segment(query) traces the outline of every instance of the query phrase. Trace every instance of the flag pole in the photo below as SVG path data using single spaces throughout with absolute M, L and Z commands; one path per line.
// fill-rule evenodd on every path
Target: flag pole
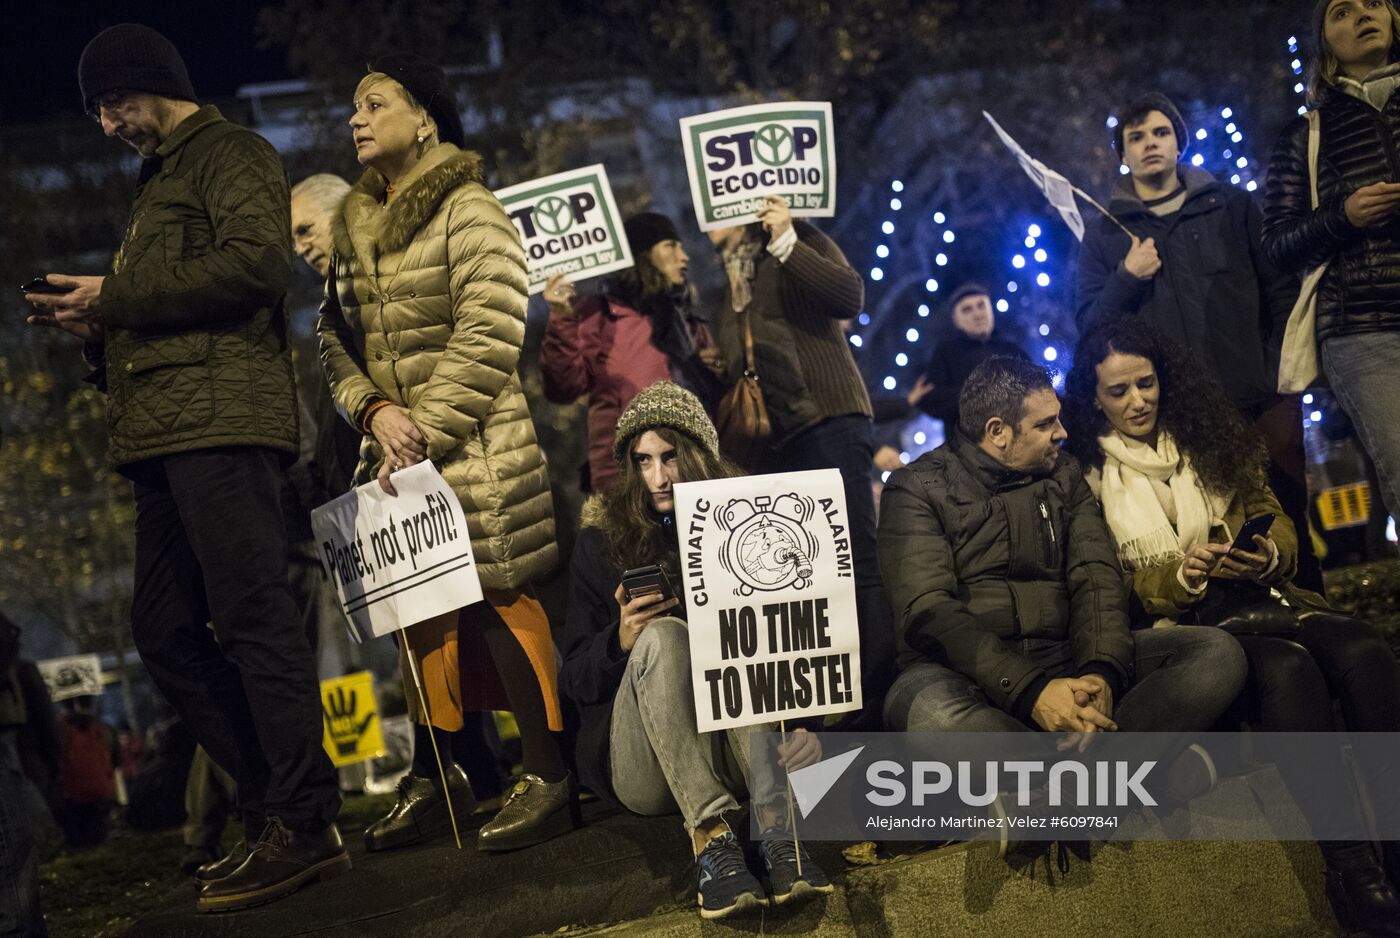
M 791 785 L 790 774 L 785 768 L 789 822 L 793 837 L 798 877 L 802 876 L 802 863 L 793 807 L 794 796 Z M 786 737 L 785 720 L 780 720 L 781 743 L 785 746 L 787 741 Z
M 441 781 L 443 785 L 443 792 L 448 811 L 457 848 L 461 851 L 462 845 L 451 797 L 450 789 L 437 743 L 435 734 L 423 689 L 423 685 L 418 666 L 410 644 L 405 636 L 402 647 L 406 653 L 428 731 Z
M 1112 222 L 1131 238 L 1137 237 L 1118 219 L 1103 206 L 1077 186 L 1072 185 L 1072 189 L 1075 194 L 1101 212 L 1103 216 Z

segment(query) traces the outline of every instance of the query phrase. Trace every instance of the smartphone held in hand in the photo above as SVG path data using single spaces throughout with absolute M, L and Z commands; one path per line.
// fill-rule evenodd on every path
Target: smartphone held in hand
M 664 569 L 654 564 L 628 570 L 623 575 L 621 584 L 625 600 L 629 602 L 636 597 L 659 596 L 662 601 L 675 598 L 675 593 Z

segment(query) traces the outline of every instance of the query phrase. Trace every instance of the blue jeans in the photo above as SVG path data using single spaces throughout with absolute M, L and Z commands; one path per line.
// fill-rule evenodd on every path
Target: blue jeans
M 24 788 L 28 784 L 22 772 L 16 748 L 17 731 L 11 727 L 0 730 L 0 935 L 43 936 L 48 934 L 39 906 L 39 881 L 34 832 L 28 810 Z
M 1394 383 L 1400 372 L 1400 331 L 1386 331 L 1327 338 L 1321 345 L 1322 363 L 1333 393 L 1352 421 L 1363 445 L 1375 466 L 1382 488 L 1381 495 L 1391 515 L 1400 517 L 1400 422 L 1395 405 Z
M 1123 731 L 1154 732 L 1202 731 L 1209 729 L 1236 698 L 1244 684 L 1247 670 L 1244 653 L 1233 637 L 1219 630 L 1192 626 L 1175 626 L 1133 631 L 1135 680 L 1114 703 L 1113 719 Z M 888 729 L 915 732 L 1014 732 L 1032 729 L 1012 715 L 992 704 L 975 680 L 937 663 L 921 662 L 906 669 L 895 682 L 886 702 L 885 716 Z M 1069 655 L 1069 643 L 1026 641 L 1017 643 L 1052 679 L 1078 676 Z

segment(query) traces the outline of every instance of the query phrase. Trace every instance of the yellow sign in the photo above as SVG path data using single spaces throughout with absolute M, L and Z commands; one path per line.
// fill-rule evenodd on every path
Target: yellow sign
M 1317 503 L 1323 528 L 1329 530 L 1366 524 L 1370 516 L 1371 496 L 1369 483 L 1361 482 L 1354 484 L 1326 489 L 1317 496 Z
M 336 767 L 353 764 L 384 755 L 386 750 L 373 687 L 373 678 L 371 672 L 364 671 L 321 682 L 321 699 L 325 731 L 322 745 Z

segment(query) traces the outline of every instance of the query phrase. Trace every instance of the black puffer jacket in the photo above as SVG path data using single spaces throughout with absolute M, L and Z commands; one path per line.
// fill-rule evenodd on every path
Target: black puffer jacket
M 1327 260 L 1332 262 L 1321 284 L 1317 315 L 1318 338 L 1400 329 L 1400 219 L 1362 231 L 1348 222 L 1343 203 L 1353 191 L 1373 183 L 1400 181 L 1400 95 L 1392 95 L 1381 111 L 1335 88 L 1328 88 L 1318 108 L 1321 134 L 1318 164 L 1319 208 L 1312 210 L 1307 154 L 1308 122 L 1301 117 L 1288 126 L 1277 141 L 1270 163 L 1265 205 L 1264 244 L 1270 260 L 1283 269 L 1301 272 Z
M 993 704 L 1024 719 L 1049 678 L 1021 647 L 1024 640 L 1068 641 L 1079 673 L 1101 673 L 1114 685 L 1115 699 L 1130 681 L 1132 643 L 1128 628 L 1127 595 L 1113 540 L 1078 463 L 1066 452 L 1052 473 L 1034 476 L 1008 470 L 959 434 L 890 477 L 882 495 L 878 537 L 880 567 L 898 625 L 901 668 L 925 659 L 940 663 L 976 680 Z

